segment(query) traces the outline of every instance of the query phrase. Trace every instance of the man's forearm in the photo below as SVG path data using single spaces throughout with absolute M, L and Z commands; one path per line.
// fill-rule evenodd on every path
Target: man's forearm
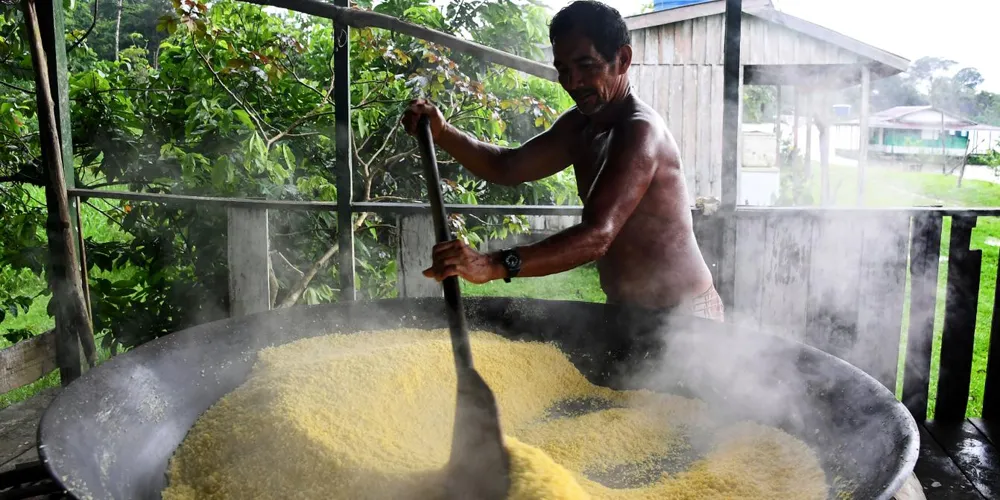
M 511 153 L 509 149 L 503 148 L 480 141 L 468 134 L 463 132 L 450 124 L 446 124 L 442 129 L 436 141 L 438 145 L 464 167 L 478 177 L 492 183 L 501 184 L 511 184 L 509 176 L 505 175 L 506 156 Z
M 579 224 L 533 244 L 517 248 L 521 258 L 521 268 L 518 277 L 539 277 L 564 272 L 598 259 L 604 255 L 610 245 L 612 238 L 609 231 L 587 224 Z M 506 275 L 505 271 L 501 273 L 501 278 Z M 499 258 L 494 259 L 499 263 Z

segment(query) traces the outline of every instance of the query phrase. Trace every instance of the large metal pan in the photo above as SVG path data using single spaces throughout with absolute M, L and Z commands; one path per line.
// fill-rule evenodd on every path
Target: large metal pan
M 500 298 L 469 299 L 466 305 L 470 328 L 490 330 L 513 339 L 554 341 L 592 382 L 617 388 L 645 388 L 699 397 L 732 418 L 750 418 L 785 429 L 817 449 L 834 499 L 845 493 L 856 499 L 889 499 L 900 487 L 916 462 L 919 439 L 915 422 L 890 391 L 854 366 L 818 350 L 793 341 L 704 320 L 632 311 L 604 304 Z M 327 333 L 396 328 L 446 328 L 446 316 L 442 300 L 404 299 L 346 304 L 296 307 L 201 325 L 160 338 L 104 363 L 64 389 L 44 414 L 39 429 L 40 455 L 55 478 L 78 498 L 111 499 L 158 499 L 166 483 L 167 462 L 195 420 L 210 406 L 245 380 L 260 348 Z

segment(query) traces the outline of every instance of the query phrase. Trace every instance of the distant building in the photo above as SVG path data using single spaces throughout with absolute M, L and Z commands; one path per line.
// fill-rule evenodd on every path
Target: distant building
M 1000 135 L 1000 128 L 988 126 L 932 106 L 898 106 L 870 115 L 868 122 L 869 126 L 868 149 L 870 155 L 898 159 L 922 155 L 963 158 L 970 154 L 982 154 L 995 147 Z M 836 150 L 856 153 L 859 142 L 859 119 L 841 121 L 836 125 L 835 138 Z

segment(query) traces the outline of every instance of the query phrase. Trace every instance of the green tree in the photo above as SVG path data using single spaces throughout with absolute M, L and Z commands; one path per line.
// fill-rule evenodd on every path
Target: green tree
M 157 19 L 159 44 L 137 43 L 122 48 L 117 59 L 109 58 L 106 40 L 92 33 L 70 54 L 70 92 L 78 184 L 89 187 L 121 186 L 139 191 L 280 199 L 336 201 L 332 61 L 334 39 L 330 22 L 292 13 L 270 14 L 256 6 L 229 0 L 208 4 L 182 0 L 171 15 Z M 518 144 L 547 127 L 569 102 L 557 85 L 478 61 L 411 37 L 370 29 L 351 31 L 353 160 L 355 201 L 415 201 L 427 199 L 415 142 L 397 126 L 407 101 L 419 94 L 433 99 L 451 120 L 472 134 L 499 144 Z M 108 334 L 104 344 L 129 347 L 183 327 L 224 316 L 228 306 L 224 211 L 202 207 L 177 207 L 125 202 L 98 207 L 127 237 L 108 241 L 87 237 L 95 331 Z M 336 217 L 331 213 L 270 212 L 273 279 L 276 306 L 336 300 Z M 373 6 L 363 1 L 358 5 L 450 32 L 470 31 L 477 40 L 518 54 L 532 54 L 545 39 L 545 13 L 536 2 L 467 2 L 441 10 L 425 0 L 389 0 Z M 441 155 L 446 201 L 461 203 L 569 203 L 573 181 L 570 173 L 514 188 L 491 186 L 466 174 L 449 156 Z M 395 224 L 374 214 L 360 214 L 354 226 L 361 294 L 368 297 L 392 297 L 395 283 Z M 456 230 L 473 242 L 526 228 L 522 217 L 452 218 Z M 38 164 L 29 146 L 0 166 L 8 172 L 37 172 Z M 16 102 L 25 119 L 34 119 L 30 95 L 5 87 L 4 97 Z M 23 238 L 10 248 L 25 256 L 39 250 L 44 242 Z M 5 254 L 0 267 L 18 272 L 31 267 Z M 15 197 L 25 180 L 8 178 L 2 195 Z M 134 29 L 149 41 L 149 16 L 143 25 Z M 41 232 L 40 218 L 26 232 Z M 126 278 L 107 277 L 127 269 Z M 25 210 L 37 215 L 39 205 Z

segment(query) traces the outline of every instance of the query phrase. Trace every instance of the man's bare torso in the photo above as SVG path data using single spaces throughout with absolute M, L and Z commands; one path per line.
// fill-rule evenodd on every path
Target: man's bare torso
M 659 132 L 661 159 L 651 184 L 634 212 L 624 225 L 604 256 L 597 263 L 602 287 L 607 295 L 609 302 L 624 303 L 653 308 L 670 308 L 708 290 L 712 285 L 712 277 L 693 236 L 690 204 L 676 144 L 660 116 L 648 105 L 631 95 L 627 99 L 625 110 L 608 130 L 595 130 L 581 114 L 580 142 L 571 147 L 580 197 L 586 206 L 591 188 L 601 181 L 601 172 L 618 167 L 606 163 L 608 147 L 614 136 L 618 123 L 636 119 L 649 120 Z

